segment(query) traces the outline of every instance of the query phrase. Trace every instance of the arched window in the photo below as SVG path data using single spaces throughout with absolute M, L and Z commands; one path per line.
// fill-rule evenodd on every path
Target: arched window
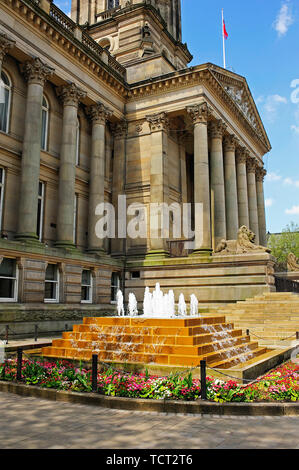
M 10 109 L 11 99 L 11 90 L 12 86 L 11 81 L 8 75 L 2 70 L 1 76 L 0 87 L 0 130 L 8 134 L 9 128 Z
M 76 165 L 79 165 L 80 161 L 80 122 L 78 117 L 77 119 L 76 136 Z
M 41 145 L 41 149 L 45 151 L 47 151 L 48 143 L 48 135 L 49 115 L 49 105 L 48 101 L 45 96 L 43 96 L 42 107 L 42 126 Z
M 107 9 L 109 10 L 115 8 L 119 6 L 119 0 L 107 0 Z

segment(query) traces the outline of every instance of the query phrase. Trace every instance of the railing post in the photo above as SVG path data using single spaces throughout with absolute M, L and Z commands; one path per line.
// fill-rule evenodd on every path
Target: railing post
M 8 344 L 9 336 L 9 325 L 6 325 L 5 330 L 5 338 L 6 344 Z
M 98 356 L 97 354 L 93 354 L 92 357 L 92 392 L 96 393 L 97 391 L 98 386 L 97 382 L 98 366 Z
M 68 324 L 65 324 L 65 331 L 68 331 Z
M 249 336 L 250 336 L 250 331 L 248 328 L 246 331 L 246 335 Z
M 38 325 L 35 325 L 34 338 L 35 342 L 37 342 L 38 336 Z
M 16 377 L 17 381 L 21 381 L 22 377 L 22 356 L 23 352 L 22 348 L 17 348 L 17 375 Z
M 207 400 L 207 394 L 206 375 L 206 362 L 207 361 L 203 360 L 200 362 L 201 374 L 201 399 L 203 400 Z
M 299 331 L 297 332 L 296 333 L 296 340 L 299 340 Z

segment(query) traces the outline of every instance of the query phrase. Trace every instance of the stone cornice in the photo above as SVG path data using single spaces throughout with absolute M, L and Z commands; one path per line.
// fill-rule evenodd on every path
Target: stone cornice
M 39 1 L 29 0 L 2 0 L 6 7 L 12 10 L 14 15 L 20 15 L 23 21 L 27 21 L 32 26 L 41 33 L 45 35 L 47 41 L 59 46 L 65 53 L 72 56 L 72 60 L 76 60 L 82 64 L 99 78 L 107 85 L 120 95 L 126 98 L 128 91 L 128 86 L 124 79 L 125 70 L 108 52 L 103 50 L 100 46 L 69 18 L 53 4 L 51 4 L 50 15 L 38 6 Z
M 20 66 L 21 71 L 26 79 L 29 83 L 35 83 L 44 86 L 45 81 L 49 79 L 54 73 L 54 69 L 50 67 L 46 64 L 42 62 L 39 58 L 36 58 L 31 61 L 28 61 Z

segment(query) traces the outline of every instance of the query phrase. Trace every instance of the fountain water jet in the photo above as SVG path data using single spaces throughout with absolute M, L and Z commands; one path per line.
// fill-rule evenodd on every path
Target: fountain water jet
M 123 295 L 121 291 L 122 290 L 118 290 L 116 297 L 117 303 L 117 308 L 118 316 L 125 316 L 124 303 Z
M 185 294 L 180 294 L 179 298 L 178 311 L 179 315 L 182 316 L 186 316 L 187 314 L 187 309 L 185 300 L 184 295 Z
M 190 315 L 193 316 L 198 316 L 198 309 L 199 305 L 197 297 L 193 294 L 190 297 Z

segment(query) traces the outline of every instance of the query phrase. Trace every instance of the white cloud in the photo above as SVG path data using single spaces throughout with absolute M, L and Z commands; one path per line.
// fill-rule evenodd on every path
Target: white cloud
M 278 111 L 280 106 L 288 103 L 288 99 L 284 97 L 277 94 L 273 94 L 275 95 L 269 95 L 265 100 L 264 98 L 262 102 L 262 98 L 261 96 L 259 103 L 264 102 L 263 107 L 264 112 L 265 114 L 265 118 L 269 121 L 274 122 L 278 114 Z
M 266 181 L 269 182 L 273 182 L 281 180 L 281 176 L 275 173 L 276 172 L 270 173 L 271 172 L 267 173 L 266 177 Z
M 270 198 L 269 198 L 265 200 L 265 207 L 268 208 L 273 206 L 274 202 L 274 200 Z
M 292 130 L 297 134 L 299 134 L 299 126 L 293 125 L 291 126 L 291 130 Z
M 284 184 L 289 185 L 293 185 L 294 183 L 292 179 L 290 178 L 285 178 L 284 180 Z
M 287 0 L 281 7 L 281 8 L 274 23 L 274 28 L 277 32 L 279 37 L 280 37 L 284 36 L 287 32 L 290 26 L 293 24 L 294 20 L 291 10 L 289 2 L 289 0 Z
M 290 209 L 286 209 L 285 213 L 289 215 L 299 215 L 299 204 L 298 206 L 294 206 Z

